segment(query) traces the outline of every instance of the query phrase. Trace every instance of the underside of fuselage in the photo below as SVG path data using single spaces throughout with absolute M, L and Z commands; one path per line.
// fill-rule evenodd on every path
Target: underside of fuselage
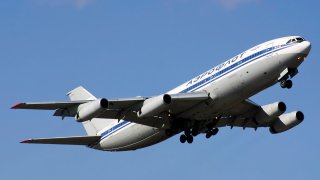
M 93 147 L 95 149 L 103 150 L 108 151 L 123 151 L 134 150 L 146 147 L 160 142 L 170 137 L 165 133 L 165 130 L 159 129 L 152 127 L 134 123 L 127 122 L 130 124 L 123 128 L 122 128 L 109 136 L 105 137 L 102 136 L 100 143 Z

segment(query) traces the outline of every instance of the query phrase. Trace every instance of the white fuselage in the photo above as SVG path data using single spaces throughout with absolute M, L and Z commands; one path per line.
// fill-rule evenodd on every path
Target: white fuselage
M 231 107 L 235 104 L 240 102 L 277 83 L 281 72 L 288 68 L 297 68 L 309 52 L 310 48 L 310 42 L 306 41 L 299 43 L 286 43 L 295 36 L 290 36 L 269 41 L 258 45 L 245 51 L 221 64 L 203 73 L 168 92 L 170 94 L 184 93 L 204 90 L 215 96 L 216 101 L 213 106 L 204 113 L 219 114 L 219 112 Z M 165 129 L 160 129 L 130 122 L 126 121 L 121 121 L 114 123 L 100 131 L 101 139 L 99 144 L 93 147 L 101 150 L 116 151 L 133 150 L 152 145 L 171 137 L 165 134 Z M 217 127 L 223 126 L 223 124 L 216 124 Z

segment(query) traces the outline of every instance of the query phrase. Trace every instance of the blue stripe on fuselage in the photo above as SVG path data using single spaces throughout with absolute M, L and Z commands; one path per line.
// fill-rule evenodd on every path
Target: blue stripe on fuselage
M 109 129 L 105 131 L 101 134 L 101 139 L 99 140 L 101 140 L 109 136 L 114 133 L 130 124 L 132 122 L 125 121 L 123 121 L 119 123 Z

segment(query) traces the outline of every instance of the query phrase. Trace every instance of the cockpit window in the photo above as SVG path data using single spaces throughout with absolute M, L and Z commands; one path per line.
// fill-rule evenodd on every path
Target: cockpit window
M 296 38 L 290 39 L 287 43 L 287 44 L 294 43 L 299 43 L 304 41 L 304 38 L 300 37 L 298 37 Z
M 295 39 L 299 42 L 305 41 L 304 40 L 304 39 L 300 37 L 299 37 Z

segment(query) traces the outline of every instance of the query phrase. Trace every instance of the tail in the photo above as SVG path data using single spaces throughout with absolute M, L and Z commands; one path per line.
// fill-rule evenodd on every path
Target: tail
M 118 120 L 114 119 L 110 119 L 106 120 L 106 119 L 93 118 L 93 119 L 86 121 L 82 122 L 84 128 L 89 136 L 93 136 L 98 134 L 101 130 L 107 127 L 109 127 L 116 123 L 117 123 Z M 71 101 L 88 100 L 93 100 L 98 99 L 83 87 L 81 86 L 78 87 L 70 91 L 67 95 L 70 99 Z

